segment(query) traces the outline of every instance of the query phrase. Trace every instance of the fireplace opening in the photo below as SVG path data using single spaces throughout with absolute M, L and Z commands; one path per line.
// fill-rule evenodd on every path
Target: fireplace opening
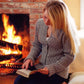
M 21 66 L 25 57 L 27 56 L 30 50 L 30 45 L 29 30 L 29 14 L 0 14 L 0 75 L 12 74 L 15 73 L 16 70 L 20 68 L 21 68 Z

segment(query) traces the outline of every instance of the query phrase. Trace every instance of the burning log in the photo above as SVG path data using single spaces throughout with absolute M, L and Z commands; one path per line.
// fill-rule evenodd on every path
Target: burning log
M 22 65 L 22 63 L 9 63 L 5 64 L 0 64 L 0 75 L 3 75 L 14 74 L 16 73 L 17 69 L 21 69 Z
M 0 40 L 0 46 L 6 47 L 7 46 L 8 46 L 13 49 L 20 49 L 18 50 L 22 51 L 22 45 L 10 43 L 5 41 Z
M 22 63 L 10 63 L 6 64 L 0 64 L 0 68 L 7 68 L 16 69 L 20 69 L 22 67 Z
M 17 60 L 21 58 L 22 56 L 22 54 L 17 55 L 19 54 L 11 54 L 9 55 L 0 55 L 0 61 L 7 60 L 12 59 L 10 58 L 15 58 L 15 60 Z

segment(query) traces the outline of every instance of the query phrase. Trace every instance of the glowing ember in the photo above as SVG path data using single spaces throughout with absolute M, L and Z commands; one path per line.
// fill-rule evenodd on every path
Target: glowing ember
M 7 22 L 9 21 L 9 16 L 8 16 L 4 14 L 2 16 L 3 26 L 4 24 L 4 29 L 5 29 L 2 36 L 2 40 L 5 41 L 13 43 L 20 44 L 21 42 L 21 37 L 19 36 L 14 35 L 16 34 L 16 32 L 14 26 L 15 25 L 11 25 Z

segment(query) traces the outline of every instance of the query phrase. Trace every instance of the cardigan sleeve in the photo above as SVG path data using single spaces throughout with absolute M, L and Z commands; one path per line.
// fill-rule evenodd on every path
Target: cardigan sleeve
M 54 63 L 47 65 L 44 66 L 47 67 L 49 71 L 49 76 L 54 75 L 52 74 L 58 73 L 64 70 L 70 65 L 74 58 L 74 54 L 71 53 L 71 46 L 70 39 L 66 37 L 66 36 L 63 32 L 62 37 L 62 42 L 63 50 L 63 54 L 59 60 Z
M 41 52 L 42 48 L 42 44 L 38 41 L 38 37 L 39 27 L 39 21 L 37 21 L 35 31 L 35 37 L 34 41 L 32 45 L 32 47 L 29 54 L 25 59 L 24 61 L 28 59 L 31 59 L 34 63 L 35 61 L 35 60 L 39 55 Z

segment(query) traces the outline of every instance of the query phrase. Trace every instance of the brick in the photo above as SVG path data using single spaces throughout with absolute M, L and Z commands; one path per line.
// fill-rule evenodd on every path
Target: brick
M 28 0 L 13 0 L 13 2 L 28 2 Z
M 30 27 L 30 35 L 33 36 L 35 35 L 35 29 L 31 29 Z
M 46 3 L 39 3 L 39 8 L 42 8 L 43 9 Z
M 35 25 L 31 25 L 30 23 L 30 28 L 31 30 L 35 30 Z
M 13 0 L 0 0 L 0 2 L 11 2 Z
M 10 9 L 0 9 L 0 13 L 12 13 L 12 10 Z
M 20 3 L 6 3 L 2 5 L 4 6 L 2 7 L 7 8 L 19 8 L 20 7 Z
M 0 8 L 4 7 L 3 6 L 0 2 Z
M 3 6 L 5 8 L 38 8 L 40 6 L 36 3 L 4 3 Z
M 38 8 L 39 7 L 38 3 L 21 3 L 20 7 L 23 8 Z
M 34 41 L 34 37 L 31 37 L 30 35 L 30 44 L 32 45 L 33 41 Z M 31 46 L 29 46 L 31 47 L 33 46 Z
M 43 10 L 41 9 L 31 9 L 31 13 L 35 13 L 33 14 L 38 13 L 42 13 Z
M 39 14 L 30 14 L 30 19 L 38 19 L 39 18 Z
M 34 41 L 34 35 L 29 37 L 31 38 L 30 39 L 31 43 Z
M 30 9 L 13 9 L 13 13 L 18 13 L 25 14 L 29 14 L 30 13 Z
M 32 2 L 47 2 L 47 0 L 29 0 Z
M 35 31 L 31 30 L 30 33 L 30 40 L 33 41 L 35 36 Z
M 35 22 L 39 19 L 30 19 L 30 24 L 34 25 L 35 24 L 37 23 Z

